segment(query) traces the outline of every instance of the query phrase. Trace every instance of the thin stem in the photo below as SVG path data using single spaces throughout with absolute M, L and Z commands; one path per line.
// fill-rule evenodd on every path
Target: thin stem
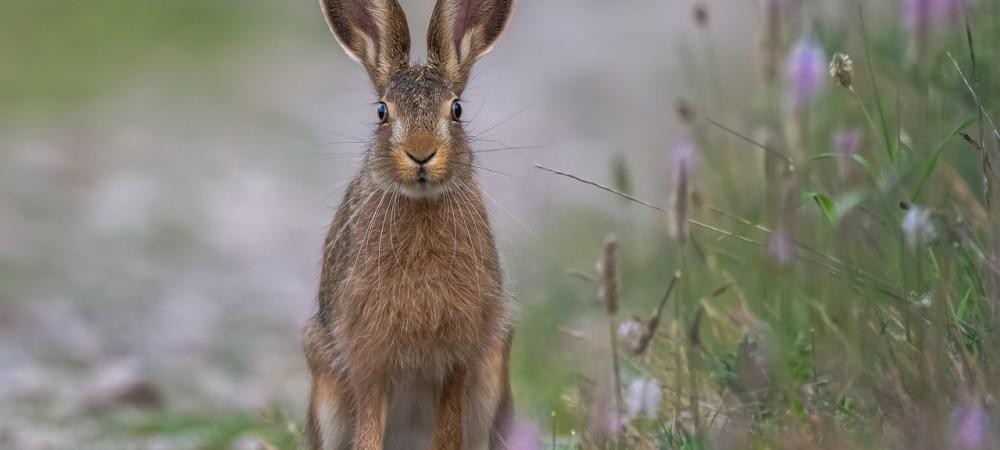
M 673 291 L 679 278 L 681 278 L 681 271 L 675 271 L 668 287 L 657 308 L 654 317 L 654 319 L 658 324 L 665 306 Z
M 567 177 L 580 182 L 603 190 L 667 215 L 665 209 L 602 184 L 565 172 L 548 168 L 539 164 L 534 164 L 538 168 L 559 175 Z M 747 237 L 689 218 L 688 222 L 699 227 L 712 231 L 737 240 L 763 247 L 765 244 Z M 850 280 L 875 289 L 893 298 L 902 299 L 901 295 L 896 293 L 890 283 L 875 279 L 869 282 L 859 279 Z M 814 264 L 830 271 L 835 274 L 844 274 L 844 271 L 822 262 L 806 258 L 796 253 L 795 257 L 800 260 Z M 845 264 L 839 260 L 834 259 L 833 262 L 839 265 Z M 826 255 L 820 252 L 821 256 Z
M 985 110 L 979 97 L 968 80 L 957 62 L 950 52 L 946 52 L 947 57 L 949 58 L 963 81 L 975 102 L 980 113 L 985 117 L 987 121 L 993 129 L 993 135 L 1000 141 L 1000 132 L 987 111 Z
M 619 426 L 618 422 L 622 416 L 623 407 L 618 346 L 615 320 L 618 307 L 618 293 L 617 255 L 618 247 L 617 239 L 613 234 L 609 234 L 605 241 L 603 255 L 601 262 L 602 293 L 606 304 L 613 369 L 613 377 L 615 400 L 615 427 Z M 616 428 L 615 439 L 615 449 L 620 448 L 620 436 Z

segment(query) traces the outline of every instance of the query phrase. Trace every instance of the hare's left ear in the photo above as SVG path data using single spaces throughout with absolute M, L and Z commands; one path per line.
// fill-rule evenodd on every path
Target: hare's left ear
M 441 69 L 457 91 L 463 90 L 467 81 L 474 61 L 489 52 L 506 27 L 514 8 L 514 0 L 438 0 L 432 15 L 428 37 L 428 62 Z
M 357 61 L 361 62 L 368 72 L 377 90 L 381 94 L 390 77 L 398 71 L 408 66 L 410 42 L 408 25 L 404 13 L 396 0 L 320 0 L 320 4 L 329 25 L 335 36 L 348 55 Z

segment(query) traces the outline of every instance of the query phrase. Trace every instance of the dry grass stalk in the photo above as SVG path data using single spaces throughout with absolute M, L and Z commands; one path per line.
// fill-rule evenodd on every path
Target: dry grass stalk
M 616 328 L 616 317 L 619 301 L 619 288 L 617 268 L 618 241 L 616 236 L 612 233 L 606 237 L 604 245 L 603 255 L 599 265 L 601 276 L 601 290 L 606 306 L 613 371 L 614 396 L 615 400 L 613 417 L 617 420 L 622 416 L 623 406 L 620 369 Z M 614 441 L 614 448 L 620 448 L 620 433 L 616 433 Z

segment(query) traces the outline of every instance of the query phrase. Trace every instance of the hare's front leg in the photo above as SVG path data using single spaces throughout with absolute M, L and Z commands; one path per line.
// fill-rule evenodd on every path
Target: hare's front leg
M 512 413 L 512 403 L 508 371 L 510 343 L 510 338 L 485 353 L 484 358 L 470 371 L 465 384 L 465 414 L 463 433 L 465 450 L 499 450 L 508 448 L 503 442 Z
M 314 373 L 309 405 L 306 435 L 308 448 L 312 450 L 347 450 L 351 436 L 350 400 L 344 383 L 328 372 Z
M 384 438 L 387 420 L 389 396 L 386 377 L 356 374 L 351 383 L 354 405 L 355 416 L 354 429 L 354 443 L 353 450 L 382 450 L 384 445 Z
M 321 325 L 318 318 L 314 317 L 307 324 L 304 331 L 304 350 L 312 380 L 308 412 L 306 435 L 307 448 L 311 450 L 346 450 L 350 447 L 353 421 L 351 416 L 352 402 L 346 379 L 331 368 L 331 361 L 337 358 L 331 349 L 326 328 Z
M 432 448 L 436 450 L 461 450 L 463 439 L 462 435 L 464 394 L 466 379 L 466 369 L 456 367 L 446 379 L 441 390 L 436 417 Z

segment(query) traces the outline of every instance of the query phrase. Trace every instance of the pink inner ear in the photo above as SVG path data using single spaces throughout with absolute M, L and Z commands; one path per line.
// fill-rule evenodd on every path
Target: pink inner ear
M 455 54 L 460 57 L 461 53 L 461 43 L 467 31 L 475 26 L 475 15 L 479 8 L 482 0 L 459 0 L 455 20 L 453 31 L 453 37 L 455 49 Z

